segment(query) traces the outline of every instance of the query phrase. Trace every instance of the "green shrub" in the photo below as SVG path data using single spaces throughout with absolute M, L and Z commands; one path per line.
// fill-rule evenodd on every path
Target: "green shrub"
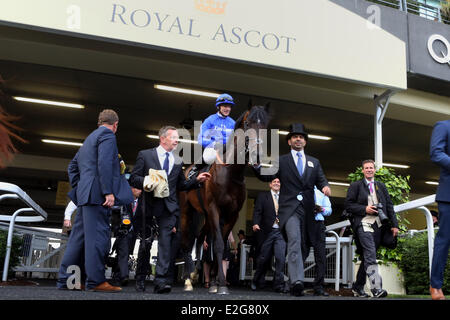
M 412 237 L 407 237 L 398 245 L 398 249 L 402 256 L 402 257 L 398 264 L 403 273 L 405 287 L 407 294 L 429 294 L 429 285 L 430 287 L 429 272 L 428 243 L 427 232 L 417 234 Z M 444 275 L 444 283 L 442 289 L 446 295 L 450 293 L 450 263 L 447 264 Z M 450 254 L 448 260 L 450 262 Z
M 19 265 L 21 259 L 22 245 L 23 243 L 22 238 L 13 235 L 11 252 L 10 257 L 8 271 L 8 276 L 13 276 L 13 268 Z M 0 270 L 3 275 L 4 262 L 6 253 L 6 248 L 7 242 L 8 232 L 0 229 Z

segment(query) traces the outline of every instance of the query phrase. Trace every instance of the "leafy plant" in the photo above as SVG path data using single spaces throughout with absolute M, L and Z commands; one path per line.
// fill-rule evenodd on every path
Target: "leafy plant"
M 409 195 L 410 189 L 409 182 L 410 176 L 403 177 L 403 176 L 395 174 L 395 169 L 383 167 L 376 171 L 375 176 L 375 180 L 385 184 L 393 204 L 396 205 L 404 203 L 409 201 Z M 382 247 L 380 247 L 377 252 L 377 259 L 386 264 L 390 262 L 397 263 L 402 259 L 402 253 L 397 249 L 389 249 Z M 354 173 L 350 173 L 347 178 L 350 182 L 354 182 L 363 179 L 364 175 L 362 171 L 362 167 L 358 167 Z M 395 214 L 399 223 L 399 235 L 404 232 L 406 232 L 409 221 L 398 214 Z M 405 237 L 398 237 L 398 245 L 404 241 L 405 241 Z
M 411 237 L 406 237 L 403 242 L 397 246 L 403 258 L 398 263 L 399 268 L 403 271 L 405 288 L 406 288 L 407 294 L 429 294 L 429 287 L 430 283 L 429 278 L 428 242 L 427 232 L 419 233 Z M 445 295 L 450 293 L 450 264 L 447 264 L 444 274 L 444 281 L 442 289 Z M 450 254 L 448 258 L 450 261 Z
M 23 242 L 21 238 L 17 236 L 13 236 L 11 252 L 10 257 L 8 271 L 9 276 L 13 274 L 13 268 L 19 265 L 21 257 L 22 247 Z M 2 274 L 3 272 L 5 258 L 7 242 L 8 232 L 4 231 L 5 230 L 0 230 L 0 270 Z
M 443 20 L 446 20 L 443 22 L 450 23 L 450 0 L 446 0 L 446 1 L 441 2 L 441 7 L 440 12 L 441 10 L 441 16 Z

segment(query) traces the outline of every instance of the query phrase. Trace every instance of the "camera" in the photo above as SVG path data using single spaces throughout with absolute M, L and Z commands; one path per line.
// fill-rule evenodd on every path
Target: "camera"
M 386 214 L 383 209 L 383 205 L 381 203 L 377 203 L 379 204 L 376 204 L 377 214 L 382 224 L 386 224 L 389 223 L 389 219 L 387 215 Z

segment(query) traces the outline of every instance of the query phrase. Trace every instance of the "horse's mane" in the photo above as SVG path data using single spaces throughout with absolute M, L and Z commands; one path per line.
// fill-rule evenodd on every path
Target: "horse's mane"
M 255 123 L 258 119 L 261 121 L 261 125 L 265 127 L 267 127 L 268 124 L 270 119 L 270 115 L 269 115 L 264 106 L 253 106 L 251 109 L 245 112 L 236 120 L 235 125 L 235 129 L 242 128 L 245 115 L 249 112 L 246 120 L 250 123 Z

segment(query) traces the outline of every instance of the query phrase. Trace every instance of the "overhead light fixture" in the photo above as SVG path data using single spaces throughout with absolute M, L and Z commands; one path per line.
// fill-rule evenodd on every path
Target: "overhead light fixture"
M 308 138 L 320 140 L 325 140 L 327 141 L 332 139 L 332 138 L 328 136 L 316 135 L 312 134 L 308 134 Z M 288 131 L 278 130 L 278 134 L 283 135 L 288 135 L 289 133 Z
M 439 182 L 431 181 L 427 181 L 424 183 L 431 185 L 439 185 Z
M 350 185 L 349 183 L 335 182 L 330 181 L 328 182 L 330 185 L 345 186 L 350 186 Z
M 83 109 L 84 105 L 72 103 L 61 102 L 48 100 L 38 99 L 23 97 L 14 96 L 13 98 L 16 100 L 26 102 L 42 104 L 56 106 Z
M 383 166 L 390 167 L 399 168 L 401 168 L 406 169 L 411 167 L 407 165 L 397 164 L 387 163 L 383 163 Z
M 57 144 L 63 145 L 78 146 L 78 147 L 83 145 L 81 144 L 83 143 L 73 142 L 66 141 L 60 140 L 46 139 L 42 139 L 42 142 L 46 143 Z
M 213 98 L 217 98 L 220 94 L 204 91 L 194 90 L 181 88 L 164 85 L 158 84 L 154 84 L 154 88 L 161 90 L 169 91 L 187 94 L 191 94 L 196 95 L 209 97 Z
M 198 141 L 186 139 L 178 139 L 179 142 L 190 143 L 194 144 L 198 144 Z M 146 136 L 151 139 L 155 139 L 159 140 L 159 136 L 157 135 L 153 135 L 150 134 Z

